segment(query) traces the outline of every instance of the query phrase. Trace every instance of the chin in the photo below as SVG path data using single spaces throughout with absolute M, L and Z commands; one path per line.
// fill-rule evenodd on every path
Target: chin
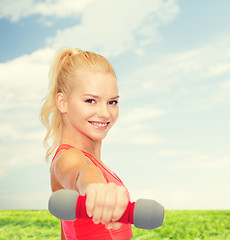
M 106 135 L 107 137 L 107 132 L 106 134 L 94 135 L 89 136 L 89 138 L 90 138 L 94 141 L 103 141 L 101 140 L 105 139 Z
M 90 138 L 94 141 L 103 141 L 101 140 L 105 139 L 106 136 L 101 137 L 97 136 L 99 137 L 94 136 L 93 138 L 93 136 Z

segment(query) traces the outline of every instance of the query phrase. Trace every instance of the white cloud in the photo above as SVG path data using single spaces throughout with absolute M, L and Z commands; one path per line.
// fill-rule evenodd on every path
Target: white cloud
M 12 22 L 16 21 L 22 17 L 28 16 L 28 12 L 30 12 L 30 9 L 33 9 L 34 0 L 20 0 L 16 1 L 6 0 L 1 0 L 0 3 L 0 18 L 9 18 Z
M 0 18 L 8 18 L 12 21 L 17 21 L 21 18 L 33 15 L 39 15 L 44 23 L 48 25 L 53 24 L 45 17 L 52 16 L 60 18 L 78 17 L 81 23 L 73 27 L 57 31 L 57 36 L 47 39 L 47 44 L 56 49 L 65 46 L 77 47 L 102 53 L 107 56 L 116 56 L 124 52 L 131 50 L 138 53 L 142 52 L 142 48 L 147 45 L 160 39 L 159 28 L 160 26 L 168 23 L 174 19 L 179 12 L 179 8 L 175 0 L 170 0 L 166 1 L 160 0 L 146 0 L 144 4 L 140 1 L 135 1 L 129 0 L 125 1 L 119 0 L 77 0 L 59 0 L 53 1 L 47 0 L 40 2 L 33 0 L 24 0 L 14 1 L 9 4 L 9 0 L 4 0 L 0 2 Z
M 225 192 L 222 188 L 221 190 L 218 185 L 206 186 L 205 189 L 200 188 L 194 189 L 190 189 L 185 187 L 179 186 L 171 186 L 171 184 L 169 189 L 161 188 L 154 187 L 154 189 L 148 188 L 145 187 L 141 189 L 135 188 L 130 188 L 130 194 L 132 198 L 132 201 L 136 201 L 136 200 L 141 198 L 148 199 L 153 199 L 160 203 L 166 209 L 188 209 L 192 210 L 205 209 L 209 210 L 210 209 L 229 209 L 230 205 L 230 194 Z
M 0 92 L 2 99 L 0 106 L 1 112 L 5 113 L 0 121 L 4 119 L 6 120 L 6 116 L 16 114 L 17 118 L 13 119 L 11 116 L 9 119 L 14 120 L 22 124 L 24 119 L 30 120 L 35 117 L 33 110 L 36 107 L 38 107 L 42 99 L 45 95 L 47 91 L 48 81 L 48 75 L 50 62 L 54 52 L 52 49 L 47 48 L 40 50 L 36 51 L 29 55 L 24 55 L 13 60 L 5 63 L 1 63 L 0 66 L 1 77 L 0 80 L 1 87 Z
M 1 87 L 0 89 L 1 101 L 0 106 L 1 112 L 0 127 L 1 145 L 0 168 L 0 176 L 3 177 L 13 168 L 22 168 L 31 165 L 37 165 L 38 163 L 43 161 L 45 154 L 42 144 L 43 138 L 45 134 L 41 122 L 40 124 L 39 116 L 42 98 L 46 95 L 48 83 L 48 73 L 50 61 L 53 54 L 53 49 L 48 49 L 39 50 L 29 55 L 25 55 L 8 62 L 0 64 L 0 70 L 1 74 L 0 83 Z M 29 154 L 33 153 L 33 157 Z
M 93 1 L 94 0 L 77 0 L 79 1 L 73 0 L 61 0 L 51 1 L 47 0 L 44 2 L 39 2 L 35 3 L 34 11 L 33 9 L 31 12 L 33 14 L 40 14 L 44 16 L 55 16 L 60 18 L 71 17 L 77 17 L 80 13 L 87 5 Z
M 207 46 L 196 49 L 169 55 L 160 57 L 162 59 L 158 59 L 158 63 L 151 63 L 151 65 L 139 69 L 133 72 L 132 76 L 138 75 L 139 77 L 141 74 L 146 81 L 143 83 L 147 85 L 146 90 L 151 86 L 151 89 L 161 90 L 159 85 L 161 81 L 168 86 L 174 84 L 190 81 L 197 82 L 203 81 L 209 78 L 222 75 L 230 71 L 230 63 L 229 65 L 230 56 L 228 53 L 230 50 L 229 44 L 230 42 L 230 36 L 226 37 L 224 42 L 221 38 L 209 43 Z M 156 83 L 158 83 L 158 87 L 154 88 Z M 154 76 L 151 79 L 150 76 Z
M 145 5 L 144 2 L 128 0 L 129 1 L 113 0 L 109 1 L 105 0 L 97 0 L 88 5 L 82 12 L 82 20 L 81 24 L 63 30 L 59 30 L 54 38 L 48 39 L 48 45 L 58 49 L 62 46 L 80 47 L 78 48 L 89 49 L 98 52 L 103 52 L 104 55 L 109 56 L 116 56 L 127 51 L 142 47 L 142 46 L 159 40 L 159 35 L 158 30 L 159 26 L 173 20 L 180 10 L 174 0 L 167 1 L 157 0 L 154 1 L 150 0 L 145 1 Z
M 21 117 L 20 120 L 22 120 L 22 122 L 18 122 L 19 119 L 17 113 L 12 116 L 17 118 L 17 120 L 8 123 L 0 122 L 0 132 L 1 140 L 4 142 L 7 138 L 7 142 L 13 142 L 20 141 L 18 142 L 29 141 L 27 142 L 39 140 L 44 136 L 44 132 L 41 129 L 37 130 L 36 128 L 39 124 L 34 125 L 33 119 L 27 117 L 26 115 Z M 28 128 L 33 128 L 31 127 L 36 127 L 33 130 L 29 131 Z M 38 118 L 37 116 L 37 120 L 38 122 Z M 31 122 L 32 119 L 32 124 Z
M 151 133 L 146 132 L 144 133 L 140 133 L 140 132 L 135 134 L 130 132 L 129 137 L 131 137 L 129 140 L 128 138 L 126 144 L 133 144 L 137 146 L 145 145 L 160 144 L 166 143 L 166 140 L 162 139 L 159 135 L 158 137 L 155 133 L 155 135 Z
M 123 113 L 120 119 L 120 123 L 124 124 L 131 125 L 135 124 L 136 122 L 143 123 L 147 120 L 153 118 L 158 117 L 166 113 L 165 112 L 165 111 L 161 109 L 157 109 L 155 106 L 149 105 L 148 105 L 141 107 L 137 107 Z
M 25 167 L 36 166 L 40 167 L 38 166 L 44 165 L 45 167 L 45 151 L 42 145 L 42 137 L 41 139 L 34 141 L 33 139 L 26 142 L 20 142 L 20 139 L 19 141 L 15 143 L 10 142 L 6 144 L 1 144 L 0 151 L 1 149 L 0 164 L 0 179 L 5 177 L 6 176 L 8 177 L 9 172 L 13 170 L 14 169 L 24 169 Z
M 164 164 L 165 160 L 171 159 L 169 160 L 171 161 L 165 161 L 167 162 L 167 166 L 163 166 L 169 169 L 188 170 L 206 170 L 217 169 L 215 170 L 222 169 L 222 170 L 229 169 L 230 171 L 230 157 L 226 156 L 221 156 L 217 157 L 211 156 L 207 153 L 208 154 L 198 152 L 193 150 L 179 149 L 167 149 L 159 151 L 158 151 L 154 154 L 154 158 L 158 158 L 161 159 L 160 164 L 160 165 Z
M 230 80 L 228 76 L 228 80 L 224 81 L 221 82 L 217 88 L 215 94 L 213 94 L 213 97 L 214 101 L 213 101 L 215 105 L 224 104 L 229 104 L 230 102 L 230 93 L 229 95 L 230 89 Z
M 157 118 L 167 113 L 166 111 L 155 107 L 151 105 L 145 105 L 147 106 L 132 108 L 134 109 L 127 110 L 120 116 L 117 124 L 113 128 L 106 139 L 110 142 L 114 142 L 122 144 L 125 143 L 125 144 L 144 145 L 157 144 L 165 142 L 162 138 L 156 135 L 152 132 L 153 126 L 153 119 Z
M 0 91 L 2 98 L 0 105 L 0 109 L 4 110 L 11 109 L 17 106 L 34 106 L 33 104 L 38 104 L 43 98 L 47 88 L 48 84 L 48 74 L 50 61 L 53 54 L 53 50 L 48 48 L 39 50 L 29 55 L 24 55 L 13 60 L 5 63 L 1 63 L 0 66 L 1 77 L 0 79 L 1 87 Z
M 157 151 L 156 156 L 161 157 L 165 157 L 180 156 L 184 156 L 189 155 L 193 152 L 186 150 L 163 150 L 158 152 Z
M 206 46 L 181 52 L 162 55 L 158 58 L 148 60 L 148 64 L 144 64 L 124 75 L 121 80 L 122 92 L 126 99 L 136 99 L 144 96 L 152 99 L 164 96 L 165 100 L 164 104 L 170 105 L 172 112 L 174 107 L 178 107 L 178 102 L 181 107 L 184 103 L 184 111 L 188 111 L 192 112 L 207 109 L 211 109 L 216 106 L 222 104 L 230 103 L 229 91 L 230 55 L 230 36 L 223 36 L 225 37 L 220 37 L 208 43 Z M 173 104 L 176 102 L 177 106 Z
M 182 162 L 178 164 L 179 163 L 173 165 L 172 168 L 179 169 L 217 169 L 229 169 L 230 171 L 230 158 L 228 157 L 221 158 L 215 159 L 207 155 L 199 155 L 192 158 L 188 158 L 187 160 Z
M 227 89 L 229 92 L 230 88 L 230 78 L 229 80 L 224 82 L 220 84 L 220 88 L 223 89 Z
M 7 0 L 0 0 L 0 18 L 9 18 L 13 22 L 20 20 L 22 18 L 28 17 L 32 15 L 36 15 L 37 14 L 43 16 L 43 17 L 52 16 L 60 18 L 73 17 L 79 17 L 81 11 L 93 0 L 77 0 L 79 1 L 71 0 L 47 0 L 38 2 L 34 0 L 19 0 L 15 1 Z
M 0 201 L 1 209 L 18 209 L 16 210 L 23 209 L 29 210 L 34 209 L 47 209 L 48 201 L 51 194 L 51 191 L 46 190 L 48 191 L 43 190 L 45 191 L 35 191 L 11 193 L 5 192 L 0 191 Z

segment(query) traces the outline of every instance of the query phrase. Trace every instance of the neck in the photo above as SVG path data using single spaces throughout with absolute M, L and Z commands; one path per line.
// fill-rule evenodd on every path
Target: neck
M 72 130 L 73 131 L 69 131 L 63 127 L 61 140 L 60 144 L 68 144 L 80 150 L 82 150 L 90 154 L 99 161 L 101 161 L 101 149 L 102 141 L 95 141 L 91 139 L 85 135 L 81 133 L 77 133 Z

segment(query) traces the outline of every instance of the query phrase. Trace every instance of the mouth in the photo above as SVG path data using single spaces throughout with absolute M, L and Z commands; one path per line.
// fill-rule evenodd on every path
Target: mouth
M 100 122 L 94 121 L 90 121 L 88 122 L 96 128 L 102 130 L 106 130 L 110 122 Z

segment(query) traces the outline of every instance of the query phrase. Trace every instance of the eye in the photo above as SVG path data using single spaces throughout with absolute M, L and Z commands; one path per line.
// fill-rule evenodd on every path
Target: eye
M 93 104 L 97 102 L 93 99 L 87 99 L 85 102 Z
M 112 105 L 117 105 L 118 103 L 118 101 L 116 100 L 112 100 L 114 101 L 110 101 L 109 104 Z

